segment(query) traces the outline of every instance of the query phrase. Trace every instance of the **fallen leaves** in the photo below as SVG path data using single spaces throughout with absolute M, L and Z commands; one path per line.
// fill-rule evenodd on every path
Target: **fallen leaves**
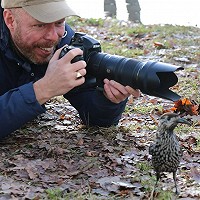
M 191 115 L 199 115 L 200 109 L 200 105 L 199 105 L 194 101 L 192 101 L 187 98 L 184 98 L 174 102 L 174 107 L 171 108 L 171 110 L 182 115 L 183 114 L 188 115 L 186 114 Z
M 0 200 L 30 199 L 34 200 L 47 199 L 46 192 L 47 189 L 56 190 L 61 189 L 62 199 L 68 194 L 78 194 L 81 199 L 92 199 L 94 194 L 94 199 L 128 199 L 141 200 L 149 198 L 152 187 L 155 183 L 155 177 L 150 162 L 150 158 L 148 154 L 148 148 L 149 144 L 156 134 L 156 126 L 157 118 L 165 112 L 177 112 L 183 115 L 191 115 L 192 120 L 196 121 L 190 131 L 181 129 L 178 135 L 184 151 L 184 155 L 177 178 L 181 191 L 180 196 L 176 199 L 190 199 L 195 200 L 200 198 L 199 171 L 200 167 L 199 124 L 200 126 L 199 113 L 199 105 L 190 99 L 183 98 L 176 102 L 171 102 L 141 94 L 140 99 L 130 98 L 128 104 L 118 127 L 106 128 L 94 128 L 87 129 L 82 125 L 75 109 L 67 102 L 59 98 L 53 99 L 46 104 L 47 113 L 18 131 L 11 137 L 4 141 L 0 142 L 0 154 L 1 158 L 0 167 Z M 153 26 L 141 27 L 145 32 L 135 32 L 138 27 L 133 27 L 133 31 L 127 35 L 124 27 L 118 27 L 120 34 L 115 34 L 113 31 L 109 33 L 108 27 L 112 27 L 111 23 L 106 22 L 107 26 L 101 27 L 81 26 L 76 23 L 72 23 L 79 26 L 75 29 L 89 34 L 93 34 L 107 44 L 115 43 L 118 48 L 111 48 L 107 51 L 114 50 L 121 53 L 130 50 L 130 55 L 142 61 L 153 60 L 165 61 L 170 58 L 171 63 L 180 64 L 187 68 L 189 64 L 196 69 L 191 72 L 181 71 L 177 75 L 185 77 L 183 85 L 177 84 L 173 89 L 183 94 L 186 88 L 190 93 L 194 93 L 186 83 L 186 79 L 195 79 L 198 84 L 199 72 L 199 32 L 195 29 L 190 30 L 191 36 L 185 36 L 185 32 L 178 35 L 173 31 L 172 37 L 168 35 L 158 27 L 157 31 L 152 31 Z M 175 184 L 170 185 L 171 177 L 165 176 L 163 180 L 170 184 L 162 184 L 162 181 L 157 188 L 157 195 L 161 194 L 163 190 L 171 192 Z M 186 53 L 186 46 L 181 47 L 179 42 L 183 36 L 189 39 L 188 53 Z M 165 33 L 164 39 L 157 37 Z M 194 41 L 195 33 L 198 38 Z M 167 26 L 167 32 L 170 28 L 172 27 Z M 191 48 L 191 43 L 196 46 Z M 197 102 L 199 102 L 198 93 L 197 96 Z M 72 197 L 66 197 L 66 199 L 72 199 Z M 178 42 L 175 38 L 179 37 Z M 149 28 L 149 33 L 146 32 Z
M 158 49 L 165 49 L 166 47 L 163 43 L 159 42 L 154 42 L 154 46 Z
M 200 172 L 199 168 L 195 167 L 192 167 L 190 173 L 191 178 L 194 180 L 196 181 L 194 182 L 198 182 L 196 183 L 200 184 Z

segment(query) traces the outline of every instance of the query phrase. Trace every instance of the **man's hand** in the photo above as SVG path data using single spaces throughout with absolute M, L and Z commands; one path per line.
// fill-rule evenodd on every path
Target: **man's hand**
M 86 74 L 86 68 L 85 70 L 86 65 L 85 61 L 80 61 L 73 63 L 71 63 L 71 61 L 75 56 L 83 54 L 82 50 L 78 48 L 70 50 L 65 56 L 63 56 L 60 60 L 59 58 L 59 54 L 60 56 L 61 49 L 57 50 L 52 58 L 49 63 L 45 76 L 36 82 L 33 85 L 36 96 L 36 98 L 40 104 L 42 104 L 49 100 L 51 98 L 57 96 L 62 95 L 68 92 L 75 87 L 80 85 L 84 83 L 86 78 L 82 77 Z
M 140 95 L 140 91 L 138 89 L 134 89 L 129 86 L 124 86 L 117 82 L 113 80 L 104 79 L 104 94 L 111 102 L 115 103 L 119 103 L 123 101 L 128 97 L 131 95 L 132 95 L 136 98 L 138 98 Z

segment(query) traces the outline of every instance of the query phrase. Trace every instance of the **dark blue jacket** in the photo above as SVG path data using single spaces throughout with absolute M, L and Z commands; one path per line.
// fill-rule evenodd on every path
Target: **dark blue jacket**
M 0 19 L 0 138 L 6 137 L 11 133 L 19 128 L 27 122 L 32 120 L 41 114 L 45 112 L 45 106 L 41 105 L 37 102 L 33 88 L 33 82 L 36 81 L 44 76 L 47 66 L 40 66 L 30 63 L 29 61 L 15 53 L 12 48 L 10 35 L 2 17 L 2 10 L 1 8 Z M 111 102 L 106 98 L 104 96 L 102 92 L 96 90 L 94 86 L 89 88 L 80 90 L 76 92 L 69 92 L 65 96 L 78 111 L 83 123 L 88 125 L 107 126 L 116 125 L 118 122 L 124 109 L 126 101 L 119 104 L 115 104 Z M 66 26 L 67 36 L 63 38 L 58 47 L 59 48 L 65 44 L 69 44 L 74 32 L 67 24 Z

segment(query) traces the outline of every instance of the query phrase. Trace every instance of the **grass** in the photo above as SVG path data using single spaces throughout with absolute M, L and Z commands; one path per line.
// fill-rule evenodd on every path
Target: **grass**
M 149 163 L 145 161 L 146 162 L 141 162 L 136 164 L 136 166 L 140 171 L 148 173 L 152 168 L 151 164 L 150 166 Z
M 162 59 L 165 62 L 171 62 L 174 57 L 183 57 L 187 55 L 191 61 L 198 61 L 200 55 L 199 48 L 197 48 L 200 44 L 199 35 L 198 29 L 194 27 L 176 26 L 170 25 L 150 25 L 146 26 L 141 24 L 132 24 L 128 22 L 121 22 L 115 19 L 110 20 L 94 19 L 85 19 L 74 17 L 67 18 L 67 22 L 75 31 L 88 32 L 100 41 L 102 47 L 102 51 L 111 54 L 119 55 L 124 56 L 130 58 L 136 58 L 144 55 L 148 52 L 154 55 L 158 55 L 158 47 L 154 47 L 154 42 L 158 42 L 163 44 L 163 48 L 167 50 Z M 82 27 L 90 26 L 91 30 L 87 30 Z M 192 46 L 196 48 L 188 51 L 188 48 L 192 49 Z M 172 51 L 167 51 L 169 49 L 175 49 Z M 101 28 L 101 33 L 97 29 Z M 174 61 L 175 65 L 177 63 Z
M 107 200 L 108 198 L 108 197 L 103 198 L 101 195 L 101 197 L 97 195 L 93 194 L 92 195 L 90 191 L 86 192 L 84 192 L 84 194 L 80 192 L 65 192 L 61 190 L 58 188 L 54 189 L 48 189 L 45 191 L 47 194 L 47 199 L 44 200 L 99 200 L 99 199 L 103 200 Z M 121 200 L 124 198 L 122 198 L 117 195 L 111 195 L 109 196 L 109 200 Z
M 97 200 L 98 198 L 96 196 L 89 193 L 84 195 L 78 192 L 69 192 L 69 193 L 61 191 L 60 189 L 49 189 L 47 190 L 46 191 L 47 195 L 47 199 L 50 200 L 76 200 L 74 199 L 79 200 L 86 200 L 84 199 L 91 200 Z
M 70 16 L 68 17 L 67 17 L 66 21 L 68 25 L 72 26 L 70 27 L 79 26 L 85 26 L 83 25 L 92 26 L 98 26 L 102 27 L 104 24 L 104 20 L 100 18 L 99 19 L 93 18 L 85 19 L 74 16 Z
M 200 75 L 195 65 L 199 63 L 200 53 L 198 47 L 200 46 L 199 33 L 195 28 L 190 27 L 166 25 L 162 26 L 158 25 L 145 26 L 126 23 L 115 20 L 87 19 L 69 17 L 66 22 L 72 26 L 75 30 L 85 32 L 97 38 L 101 43 L 103 52 L 138 59 L 139 62 L 150 58 L 154 56 L 159 60 L 166 62 L 184 66 L 185 68 L 184 72 L 177 72 L 179 79 L 179 83 L 172 89 L 178 92 L 181 96 L 187 97 L 196 96 L 196 101 L 200 103 L 199 85 Z M 130 117 L 129 125 L 116 128 L 116 127 L 96 129 L 88 128 L 85 132 L 81 129 L 81 134 L 85 134 L 91 138 L 97 135 L 103 135 L 109 145 L 113 147 L 113 153 L 116 158 L 126 152 L 129 146 L 135 148 L 135 143 L 143 149 L 145 145 L 146 151 L 151 138 L 158 126 L 153 123 L 147 123 L 150 121 L 149 116 L 152 110 L 159 110 L 162 114 L 163 105 L 159 103 L 150 103 L 148 98 L 141 103 L 136 100 L 126 106 L 125 115 L 130 116 L 138 117 L 138 121 L 132 122 Z M 82 183 L 79 191 L 66 190 L 57 187 L 45 190 L 46 200 L 92 200 L 103 199 L 103 197 L 93 192 L 90 186 L 86 182 L 86 187 L 82 188 Z M 141 192 L 148 194 L 154 187 L 156 178 L 154 174 L 150 163 L 143 157 L 135 163 L 136 172 L 131 175 L 132 179 L 131 183 L 139 182 L 142 186 Z M 165 200 L 172 199 L 174 195 L 172 191 L 165 190 L 159 185 L 156 191 L 156 195 L 155 200 Z M 69 156 L 62 159 L 84 158 L 85 154 L 84 149 L 71 146 Z M 177 135 L 181 137 L 197 130 L 194 125 L 192 126 L 183 125 L 176 128 Z M 83 166 L 80 170 L 89 172 L 90 165 L 94 163 L 99 169 L 104 167 L 98 161 L 98 156 L 96 157 L 88 157 L 87 162 L 89 166 Z M 134 140 L 116 143 L 116 135 L 120 133 L 124 136 L 133 133 L 129 138 Z M 189 57 L 191 64 L 189 67 L 186 63 L 182 63 L 174 60 L 174 57 L 185 57 Z M 109 153 L 104 149 L 100 149 L 102 155 L 102 159 L 107 158 L 109 163 Z M 109 194 L 109 200 L 126 199 L 118 195 Z M 194 149 L 196 150 L 200 149 L 200 137 L 198 137 Z M 163 44 L 163 48 L 159 49 L 154 46 L 154 42 L 159 42 Z M 9 157 L 16 157 L 15 155 L 20 154 L 21 150 L 15 150 Z M 20 132 L 29 135 L 30 129 L 21 129 Z M 119 165 L 112 171 L 111 175 L 116 174 L 119 169 Z M 37 147 L 26 144 L 25 148 L 29 150 Z M 58 145 L 62 148 L 60 144 L 54 144 L 56 140 L 51 139 L 53 148 Z M 144 139 L 145 143 L 139 144 L 137 137 Z M 63 103 L 63 98 L 60 99 L 56 98 L 55 103 Z M 74 142 L 78 139 L 72 133 L 71 138 L 75 137 L 72 141 Z M 70 133 L 66 133 L 64 138 L 68 139 Z M 141 155 L 140 150 L 137 151 L 138 155 Z M 54 158 L 54 154 L 47 155 Z M 89 145 L 86 140 L 84 145 Z M 45 131 L 48 127 L 42 127 Z M 88 146 L 83 148 L 90 149 Z M 62 146 L 65 148 L 66 143 Z M 44 132 L 40 130 L 38 133 Z M 192 47 L 194 44 L 196 47 Z M 49 130 L 49 134 L 52 132 Z M 195 79 L 191 77 L 196 77 Z
M 180 86 L 178 87 L 178 91 L 180 95 L 185 97 L 188 98 L 192 97 L 196 97 L 196 101 L 199 102 L 200 102 L 199 84 L 198 79 L 193 79 L 186 77 L 180 77 L 179 80 L 179 84 Z
M 102 47 L 102 51 L 108 53 L 108 54 L 117 55 L 121 55 L 127 58 L 133 58 L 139 56 L 144 55 L 144 50 L 139 49 L 135 48 L 137 49 L 129 49 L 125 46 L 127 45 L 122 45 L 122 49 L 118 47 L 117 43 L 115 44 L 111 44 L 107 42 L 103 42 L 101 43 Z
M 134 109 L 135 113 L 142 114 L 148 114 L 152 111 L 156 109 L 159 110 L 161 110 L 162 106 L 160 105 L 146 104 L 144 105 L 138 105 L 134 107 Z
M 63 192 L 59 189 L 48 189 L 46 190 L 47 196 L 47 198 L 51 200 L 57 200 L 61 198 L 63 198 Z
M 156 199 L 159 200 L 171 200 L 174 195 L 173 194 L 171 191 L 163 191 L 159 193 Z
M 182 66 L 186 66 L 187 63 L 182 63 L 175 61 L 174 57 L 181 58 L 186 57 L 193 63 L 197 62 L 198 63 L 200 55 L 199 49 L 196 47 L 200 45 L 199 34 L 196 28 L 191 27 L 167 25 L 159 26 L 161 25 L 153 25 L 145 26 L 141 24 L 137 25 L 128 24 L 115 20 L 103 22 L 101 19 L 97 19 L 83 20 L 79 19 L 77 24 L 73 27 L 77 28 L 84 25 L 100 26 L 101 32 L 98 36 L 92 31 L 95 37 L 99 39 L 102 47 L 102 51 L 114 55 L 124 56 L 128 58 L 144 59 L 145 54 L 152 56 L 158 56 L 162 61 Z M 178 87 L 172 88 L 181 95 L 188 98 L 197 94 L 197 102 L 200 102 L 199 85 L 200 75 L 195 67 L 187 67 L 185 71 L 186 76 L 182 76 L 182 72 L 177 72 L 179 79 Z M 149 175 L 149 171 L 151 171 L 150 163 L 139 161 L 136 166 L 138 170 L 138 174 L 134 174 L 133 177 L 134 181 L 139 178 L 146 191 L 151 191 L 155 183 L 155 175 Z M 126 107 L 125 113 L 135 113 L 135 115 L 149 115 L 153 109 L 161 110 L 164 108 L 160 105 L 156 105 L 149 103 L 144 104 L 130 105 Z M 165 200 L 171 199 L 175 196 L 172 191 L 162 190 L 159 186 L 156 191 L 156 200 Z M 132 124 L 127 128 L 132 132 L 136 131 L 141 128 L 148 131 L 152 130 L 156 130 L 157 126 L 153 126 L 137 124 Z M 185 134 L 194 130 L 194 126 L 178 126 L 175 131 L 180 135 Z M 153 45 L 156 41 L 163 45 L 161 49 Z M 190 74 L 196 73 L 197 78 L 195 79 L 190 78 Z M 197 147 L 200 148 L 200 139 L 197 142 Z M 146 178 L 141 177 L 140 174 L 146 175 Z M 70 24 L 74 25 L 74 23 Z
M 194 129 L 194 128 L 193 124 L 192 126 L 186 125 L 179 125 L 175 128 L 175 132 L 181 135 L 183 135 L 187 133 L 191 133 Z

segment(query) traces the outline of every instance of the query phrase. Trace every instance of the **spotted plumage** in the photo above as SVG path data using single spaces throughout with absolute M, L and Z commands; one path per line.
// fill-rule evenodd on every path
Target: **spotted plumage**
M 176 193 L 178 193 L 177 185 L 176 180 L 176 173 L 182 157 L 182 151 L 177 137 L 175 133 L 174 134 L 174 129 L 177 125 L 179 123 L 191 124 L 185 119 L 180 117 L 178 114 L 174 113 L 165 113 L 160 117 L 156 137 L 156 139 L 154 143 L 150 145 L 149 150 L 149 154 L 152 155 L 152 165 L 156 173 L 156 179 L 157 177 L 156 185 L 160 177 L 162 172 L 172 172 L 176 190 Z

